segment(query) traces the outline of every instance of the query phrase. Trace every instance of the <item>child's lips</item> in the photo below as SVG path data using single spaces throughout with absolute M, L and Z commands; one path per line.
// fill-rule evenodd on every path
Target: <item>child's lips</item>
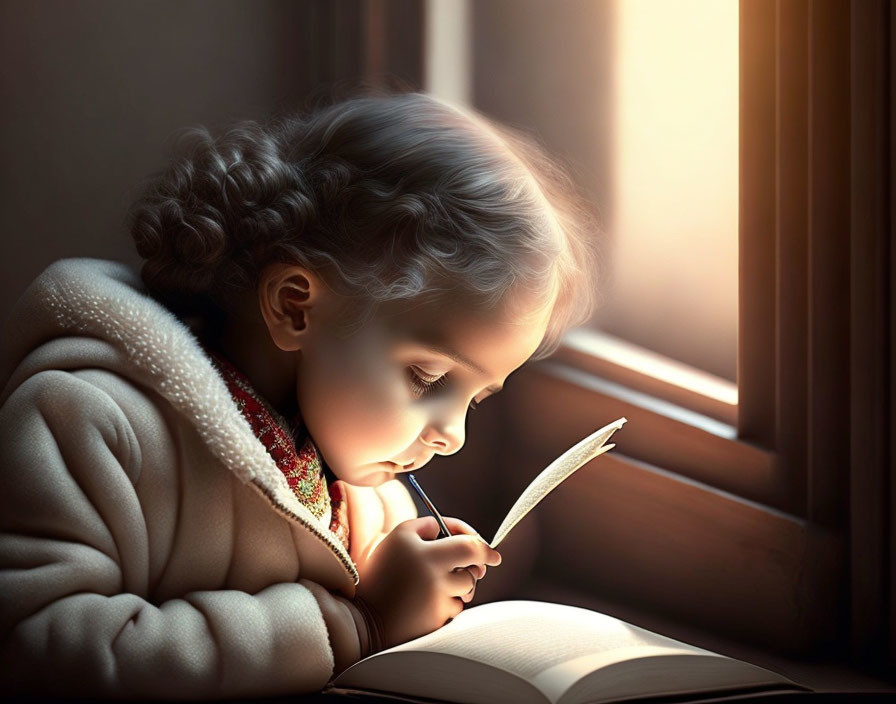
M 394 468 L 396 472 L 406 472 L 419 469 L 423 467 L 432 459 L 432 455 L 429 455 L 422 458 L 415 459 L 407 463 L 389 462 Z
M 397 472 L 406 472 L 418 468 L 423 465 L 418 464 L 416 460 L 412 460 L 412 461 L 408 463 L 388 462 L 393 466 Z

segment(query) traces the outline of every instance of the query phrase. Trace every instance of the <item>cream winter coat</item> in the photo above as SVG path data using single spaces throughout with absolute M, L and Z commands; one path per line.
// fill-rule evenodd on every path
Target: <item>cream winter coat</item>
M 417 516 L 413 503 L 401 484 L 394 480 L 375 489 L 348 487 L 351 555 L 328 528 L 328 515 L 319 520 L 295 498 L 278 468 L 238 411 L 224 383 L 186 325 L 142 292 L 138 276 L 119 264 L 93 260 L 67 260 L 54 264 L 33 283 L 14 309 L 5 330 L 0 375 L 0 645 L 0 689 L 54 694 L 194 698 L 253 696 L 316 691 L 326 684 L 334 669 L 332 643 L 350 643 L 360 657 L 365 638 L 350 602 L 359 576 L 356 567 L 379 538 L 400 521 Z

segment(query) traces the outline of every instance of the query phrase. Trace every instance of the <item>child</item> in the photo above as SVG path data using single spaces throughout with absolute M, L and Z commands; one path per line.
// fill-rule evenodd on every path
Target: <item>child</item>
M 593 253 L 567 184 L 535 147 L 477 115 L 423 94 L 364 95 L 269 127 L 243 122 L 215 140 L 203 129 L 189 133 L 172 165 L 152 182 L 131 213 L 131 231 L 143 261 L 142 280 L 120 264 L 68 259 L 45 270 L 18 302 L 5 333 L 0 403 L 0 669 L 4 691 L 80 696 L 186 698 L 259 696 L 315 691 L 351 663 L 373 652 L 430 632 L 454 617 L 473 596 L 477 579 L 501 558 L 461 520 L 445 519 L 455 536 L 438 540 L 433 518 L 419 517 L 398 475 L 462 448 L 466 411 L 497 391 L 519 365 L 552 351 L 566 327 L 585 318 L 590 304 Z

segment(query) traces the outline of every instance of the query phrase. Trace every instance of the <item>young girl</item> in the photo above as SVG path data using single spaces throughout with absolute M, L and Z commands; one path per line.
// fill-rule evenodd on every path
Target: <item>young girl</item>
M 534 146 L 477 115 L 423 94 L 365 95 L 268 127 L 242 122 L 215 140 L 203 129 L 189 133 L 172 165 L 152 182 L 132 211 L 131 231 L 144 262 L 140 278 L 120 264 L 91 260 L 59 261 L 40 276 L 18 302 L 5 333 L 0 402 L 0 666 L 3 690 L 63 695 L 192 698 L 256 696 L 315 691 L 360 657 L 437 629 L 463 609 L 488 566 L 501 558 L 461 520 L 445 519 L 455 536 L 438 540 L 435 520 L 419 517 L 398 475 L 462 448 L 466 411 L 500 389 L 508 376 L 527 360 L 550 353 L 567 327 L 583 319 L 590 306 L 592 247 L 567 183 Z

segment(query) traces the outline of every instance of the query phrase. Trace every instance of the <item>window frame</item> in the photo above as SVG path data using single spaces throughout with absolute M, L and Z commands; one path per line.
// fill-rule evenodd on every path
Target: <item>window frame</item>
M 837 439 L 844 418 L 831 409 L 848 407 L 849 315 L 831 316 L 828 311 L 844 308 L 841 293 L 849 288 L 849 263 L 838 254 L 849 251 L 849 172 L 841 167 L 849 161 L 849 57 L 848 7 L 842 3 L 811 9 L 807 2 L 751 1 L 740 6 L 740 160 L 738 405 L 735 413 L 700 393 L 678 389 L 646 374 L 611 363 L 576 344 L 565 343 L 551 360 L 541 365 L 541 372 L 589 386 L 608 403 L 630 414 L 647 436 L 673 433 L 696 442 L 710 441 L 717 449 L 708 460 L 715 468 L 693 461 L 693 442 L 674 443 L 657 451 L 652 442 L 631 438 L 626 447 L 631 456 L 781 510 L 834 528 L 842 526 L 842 509 L 838 500 L 845 476 L 835 468 L 848 463 L 848 452 Z M 733 431 L 708 432 L 698 422 L 684 422 L 664 408 L 667 402 L 726 423 Z M 653 396 L 633 405 L 601 380 Z M 826 47 L 811 56 L 815 80 L 809 81 L 811 43 Z M 838 404 L 819 404 L 813 397 L 837 398 Z M 815 458 L 810 476 L 806 462 L 810 452 Z M 816 432 L 808 433 L 810 416 Z

